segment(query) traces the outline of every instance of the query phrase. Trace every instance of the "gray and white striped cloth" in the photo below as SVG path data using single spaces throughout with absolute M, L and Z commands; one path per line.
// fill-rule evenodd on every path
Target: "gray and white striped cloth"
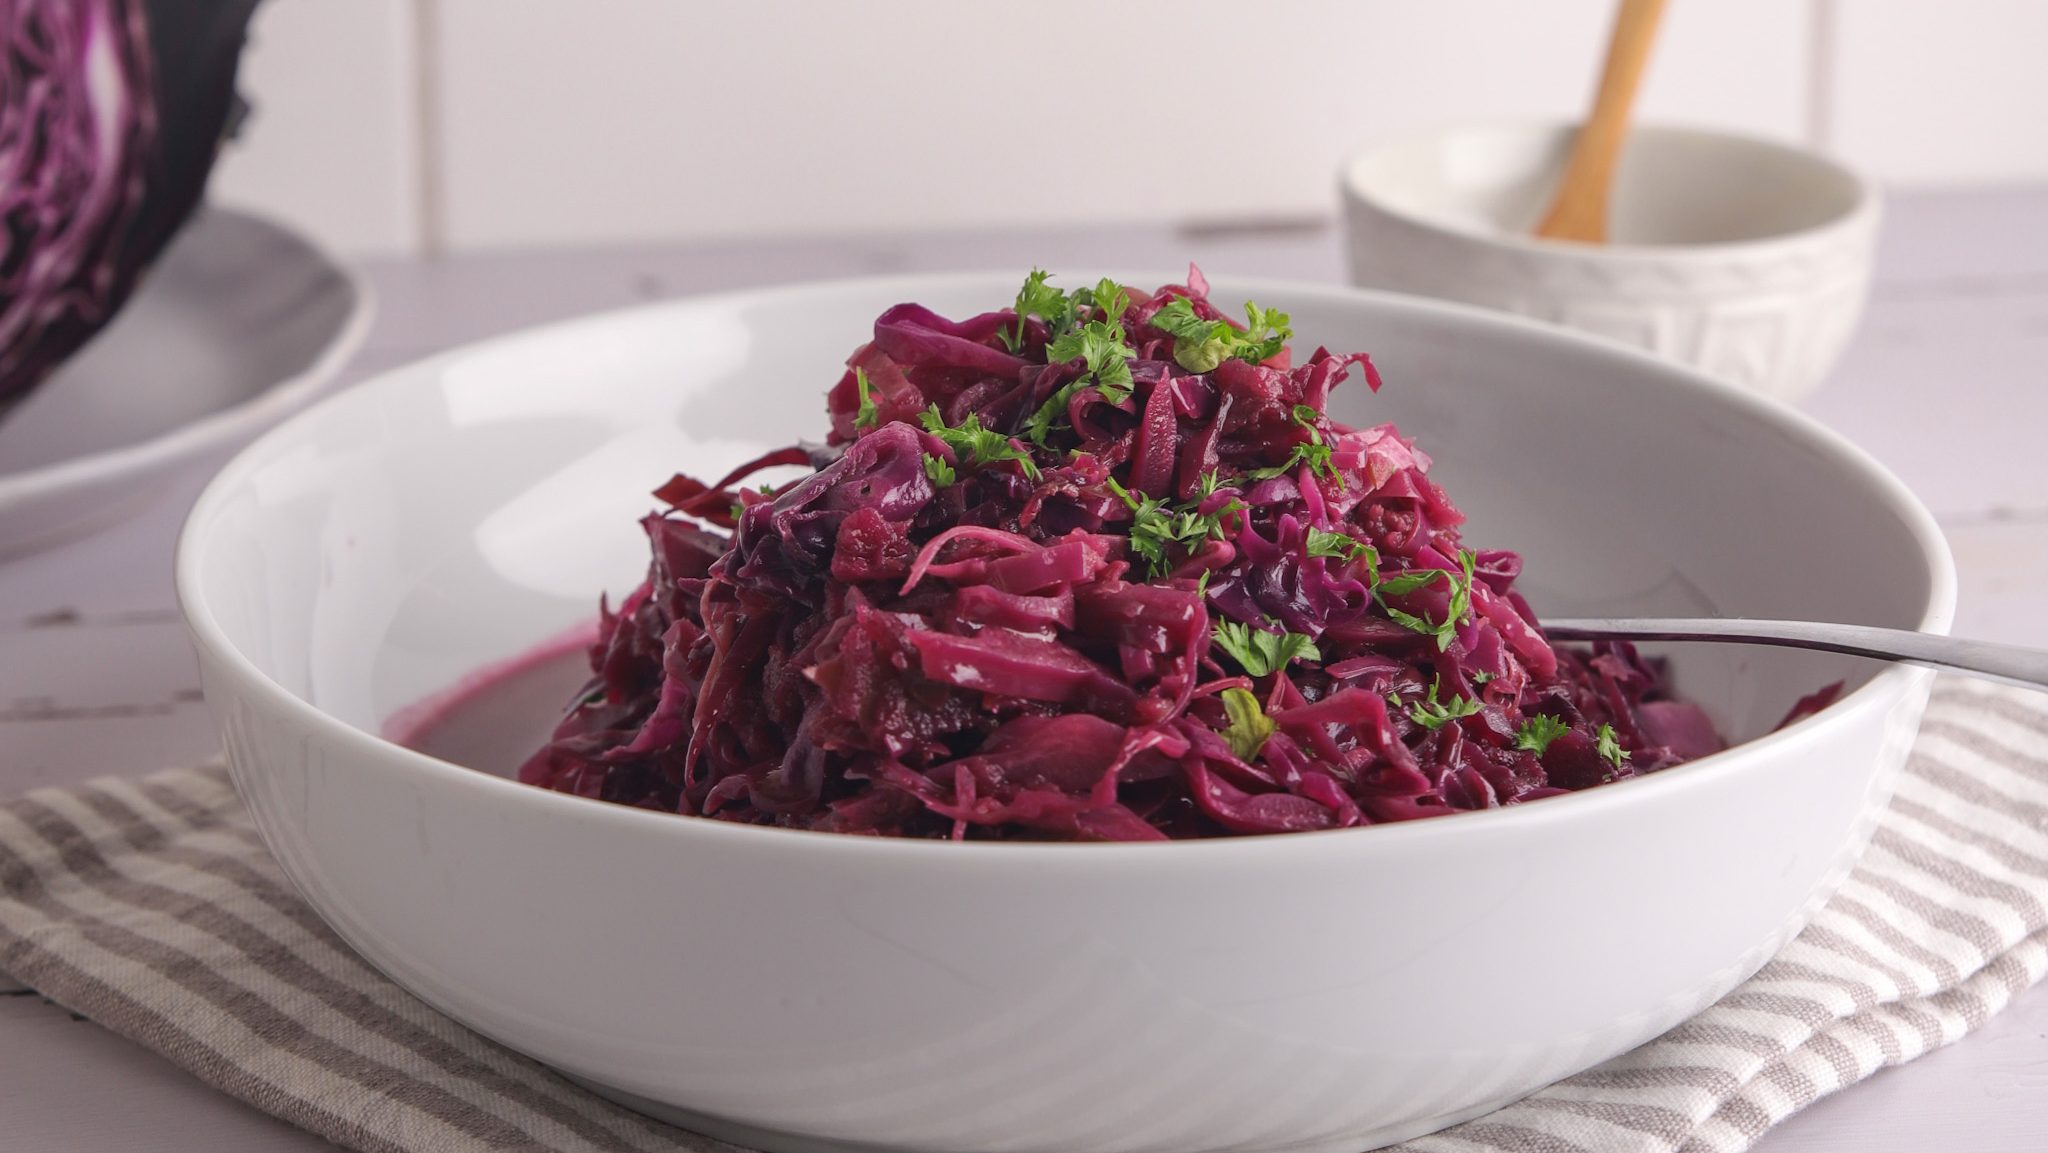
M 170 1059 L 211 1085 L 351 1149 L 390 1153 L 486 1148 L 572 1153 L 730 1148 L 622 1110 L 436 1013 L 359 960 L 297 897 L 266 852 L 218 765 L 28 794 L 0 804 L 0 971 Z M 1634 1051 L 1487 1116 L 1401 1146 L 1411 1153 L 1729 1151 L 1746 1149 L 1776 1122 L 1829 1092 L 1966 1036 L 2048 970 L 2048 697 L 1943 679 L 1895 798 L 1859 868 L 1809 927 L 1749 982 L 1687 1023 Z

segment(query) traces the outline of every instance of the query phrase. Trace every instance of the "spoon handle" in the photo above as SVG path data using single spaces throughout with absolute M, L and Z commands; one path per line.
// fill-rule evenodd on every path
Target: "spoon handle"
M 1551 639 L 1577 641 L 1607 640 L 1711 641 L 1802 648 L 1925 665 L 2038 690 L 2048 690 L 2048 651 L 1914 631 L 1832 623 L 1771 620 L 1670 618 L 1666 619 L 1584 619 L 1545 621 L 1542 629 Z
M 1609 192 L 1617 162 L 1626 135 L 1630 112 L 1665 5 L 1665 0 L 1619 0 L 1604 68 L 1590 113 L 1577 134 L 1554 200 L 1535 232 L 1538 237 L 1594 243 L 1606 241 Z

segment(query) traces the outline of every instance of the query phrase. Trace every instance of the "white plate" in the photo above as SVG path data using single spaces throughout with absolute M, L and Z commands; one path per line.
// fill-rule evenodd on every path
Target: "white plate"
M 208 209 L 198 213 L 165 253 L 115 320 L 0 423 L 0 559 L 36 551 L 104 526 L 142 506 L 169 477 L 218 450 L 240 443 L 314 399 L 363 341 L 374 312 L 371 291 L 360 276 L 285 226 L 234 210 Z

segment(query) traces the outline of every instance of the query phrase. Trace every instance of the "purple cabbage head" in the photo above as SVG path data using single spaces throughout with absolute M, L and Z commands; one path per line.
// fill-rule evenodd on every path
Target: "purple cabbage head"
M 205 6 L 146 0 L 15 0 L 0 7 L 0 415 L 17 402 L 113 317 L 141 275 L 195 206 L 233 104 L 233 79 L 244 29 L 255 0 L 230 0 Z

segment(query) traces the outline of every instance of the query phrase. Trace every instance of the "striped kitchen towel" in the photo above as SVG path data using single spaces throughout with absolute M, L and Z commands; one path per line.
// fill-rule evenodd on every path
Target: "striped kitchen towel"
M 0 804 L 0 969 L 55 1001 L 166 1056 L 211 1085 L 351 1149 L 395 1153 L 488 1148 L 552 1151 L 729 1149 L 619 1108 L 441 1016 L 360 961 L 298 898 L 263 848 L 223 769 L 215 766 L 32 793 Z M 1827 1093 L 1965 1036 L 2043 976 L 2048 947 L 2048 696 L 1943 679 L 1898 792 L 1860 866 L 1808 928 L 1747 983 L 1690 1021 L 1633 1051 L 1489 1115 L 1400 1146 L 1412 1153 L 1745 1150 L 1778 1121 Z

